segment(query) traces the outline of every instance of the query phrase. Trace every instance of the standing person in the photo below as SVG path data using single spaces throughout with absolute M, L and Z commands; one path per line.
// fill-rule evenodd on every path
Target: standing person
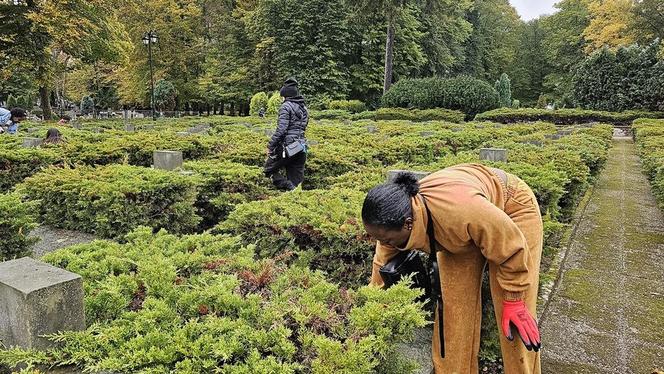
M 273 183 L 278 189 L 286 191 L 295 189 L 304 180 L 304 168 L 306 161 L 306 144 L 305 133 L 309 119 L 308 111 L 305 105 L 304 98 L 299 94 L 298 83 L 294 78 L 288 78 L 279 92 L 284 99 L 279 111 L 277 128 L 267 146 L 267 158 L 264 170 L 265 175 L 272 179 Z M 285 169 L 286 176 L 281 175 L 281 169 Z
M 477 164 L 464 164 L 445 169 L 430 175 L 418 182 L 411 173 L 401 173 L 391 182 L 377 186 L 368 193 L 362 208 L 363 223 L 368 234 L 378 240 L 374 258 L 371 283 L 376 286 L 385 286 L 379 271 L 401 251 L 419 250 L 430 253 L 432 245 L 439 271 L 439 280 L 443 303 L 435 316 L 432 352 L 435 374 L 457 373 L 477 373 L 481 318 L 481 287 L 483 270 L 488 262 L 491 293 L 498 325 L 505 374 L 527 373 L 540 373 L 540 355 L 541 339 L 535 318 L 540 264 L 543 242 L 543 227 L 539 206 L 531 189 L 519 178 L 501 170 Z M 439 313 L 442 309 L 443 330 L 439 330 Z M 441 351 L 440 336 L 443 336 L 444 358 Z M 520 339 L 513 339 L 517 333 Z
M 9 110 L 0 107 L 0 129 L 0 133 L 5 132 L 5 131 L 10 134 L 15 134 L 18 130 L 19 123 L 27 118 L 27 115 L 25 110 L 21 108 L 13 108 Z

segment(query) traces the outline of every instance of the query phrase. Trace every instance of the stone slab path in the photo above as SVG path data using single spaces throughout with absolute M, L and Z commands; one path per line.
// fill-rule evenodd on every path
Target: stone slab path
M 40 239 L 32 248 L 34 258 L 39 259 L 44 255 L 58 249 L 78 244 L 89 243 L 95 239 L 94 235 L 78 232 L 55 228 L 48 226 L 40 226 L 32 231 L 29 236 L 33 237 L 37 237 Z
M 542 362 L 543 373 L 560 374 L 573 373 L 586 374 L 595 373 L 610 374 L 651 373 L 664 367 L 664 216 L 657 206 L 646 177 L 642 173 L 635 146 L 631 138 L 615 138 L 605 169 L 600 175 L 585 212 L 581 218 L 562 267 L 562 275 L 540 320 L 543 339 Z

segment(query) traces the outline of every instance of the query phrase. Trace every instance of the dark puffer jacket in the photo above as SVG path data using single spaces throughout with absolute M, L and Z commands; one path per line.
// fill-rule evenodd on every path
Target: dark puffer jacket
M 309 115 L 302 97 L 296 97 L 292 98 L 287 98 L 285 102 L 281 106 L 278 117 L 278 126 L 268 145 L 270 152 L 274 153 L 281 150 L 283 145 L 292 143 L 295 139 L 304 139 L 304 135 L 309 121 Z

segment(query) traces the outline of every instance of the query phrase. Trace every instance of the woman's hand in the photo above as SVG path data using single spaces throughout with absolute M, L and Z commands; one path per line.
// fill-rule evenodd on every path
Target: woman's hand
M 502 326 L 504 335 L 511 342 L 514 338 L 511 331 L 510 324 L 512 324 L 516 327 L 520 337 L 527 349 L 537 352 L 541 347 L 541 340 L 539 330 L 536 321 L 527 309 L 523 300 L 509 301 L 505 300 L 503 303 Z

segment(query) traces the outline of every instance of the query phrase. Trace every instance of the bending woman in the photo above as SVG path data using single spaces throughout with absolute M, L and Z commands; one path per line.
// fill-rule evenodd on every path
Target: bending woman
M 477 164 L 465 164 L 448 168 L 432 174 L 418 182 L 412 174 L 402 172 L 394 181 L 372 188 L 363 203 L 362 216 L 366 231 L 378 241 L 374 258 L 371 284 L 378 286 L 384 286 L 379 270 L 400 251 L 419 250 L 429 253 L 431 249 L 427 232 L 430 212 L 444 304 L 443 314 L 445 357 L 441 358 L 437 315 L 434 323 L 433 358 L 435 373 L 477 373 L 480 341 L 481 306 L 481 285 L 483 270 L 488 261 L 491 292 L 498 326 L 505 373 L 540 373 L 540 336 L 535 318 L 540 264 L 543 241 L 543 228 L 540 210 L 533 192 L 522 180 L 499 169 L 490 168 Z M 513 339 L 516 333 L 522 339 Z

